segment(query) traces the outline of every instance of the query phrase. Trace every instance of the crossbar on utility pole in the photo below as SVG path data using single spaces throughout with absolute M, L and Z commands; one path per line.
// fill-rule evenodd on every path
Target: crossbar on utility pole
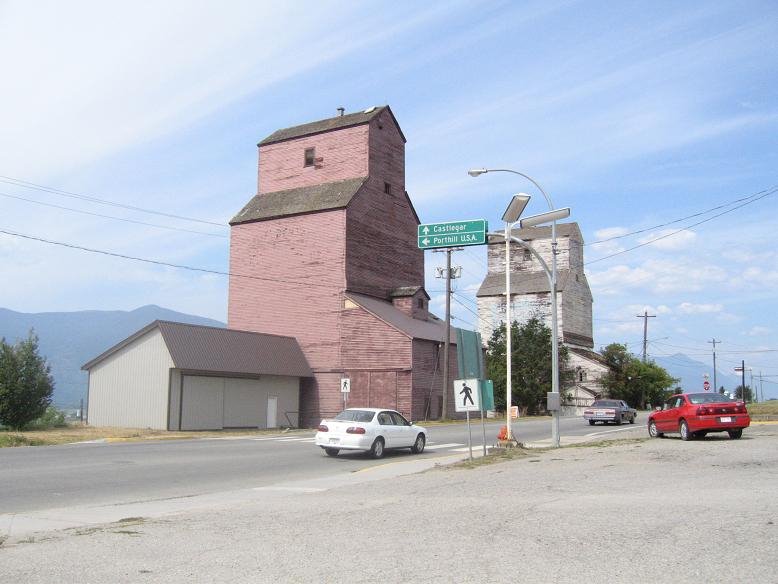
M 643 318 L 644 320 L 643 346 L 642 361 L 645 363 L 647 360 L 647 326 L 648 318 L 655 318 L 657 315 L 648 315 L 647 310 L 645 310 L 643 315 L 635 315 L 639 318 Z

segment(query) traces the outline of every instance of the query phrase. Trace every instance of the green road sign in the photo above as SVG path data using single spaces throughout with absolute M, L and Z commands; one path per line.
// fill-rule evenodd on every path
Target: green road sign
M 487 240 L 486 234 L 488 229 L 488 225 L 484 219 L 429 224 L 418 225 L 418 248 L 427 249 L 447 247 L 455 247 L 486 244 Z

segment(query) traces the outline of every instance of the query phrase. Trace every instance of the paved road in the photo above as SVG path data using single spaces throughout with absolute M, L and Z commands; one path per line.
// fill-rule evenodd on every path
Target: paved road
M 778 512 L 775 485 L 778 480 L 778 426 L 755 425 L 739 441 L 716 436 L 686 443 L 677 438 L 647 440 L 604 447 L 565 448 L 474 469 L 439 467 L 420 473 L 369 481 L 370 476 L 420 458 L 398 458 L 352 474 L 356 482 L 327 485 L 314 479 L 252 490 L 237 500 L 222 496 L 203 508 L 152 519 L 134 518 L 124 522 L 48 534 L 7 542 L 0 550 L 0 581 L 33 583 L 66 583 L 195 582 L 213 583 L 358 582 L 505 583 L 656 582 L 692 583 L 775 582 L 774 557 Z M 638 426 L 624 434 L 645 436 Z
M 313 446 L 313 431 L 228 439 L 101 443 L 90 443 L 45 447 L 0 449 L 0 515 L 80 505 L 102 505 L 198 495 L 273 484 L 279 481 L 300 480 L 346 474 L 409 457 L 408 451 L 389 453 L 384 460 L 373 460 L 361 453 L 345 453 L 333 460 Z M 429 426 L 429 444 L 422 458 L 428 459 L 467 451 L 467 426 L 463 424 Z M 526 419 L 513 426 L 518 440 L 529 442 L 550 439 L 551 419 Z M 592 428 L 577 418 L 561 420 L 562 435 L 568 436 L 627 430 L 629 426 Z M 483 436 L 480 421 L 471 425 L 472 443 L 476 453 L 482 449 Z M 493 444 L 502 422 L 489 422 L 486 429 L 487 443 Z

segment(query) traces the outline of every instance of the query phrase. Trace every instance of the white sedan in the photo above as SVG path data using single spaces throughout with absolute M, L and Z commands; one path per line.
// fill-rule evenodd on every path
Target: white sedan
M 373 458 L 381 458 L 386 449 L 410 448 L 411 452 L 417 454 L 423 452 L 426 442 L 426 429 L 411 423 L 397 411 L 377 408 L 350 408 L 343 411 L 334 418 L 321 420 L 314 442 L 330 456 L 337 456 L 340 450 L 356 450 L 369 451 Z

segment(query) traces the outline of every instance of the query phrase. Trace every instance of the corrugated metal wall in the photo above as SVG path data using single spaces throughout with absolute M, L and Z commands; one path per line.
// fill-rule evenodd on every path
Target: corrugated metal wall
M 139 339 L 118 351 L 91 369 L 89 377 L 88 420 L 92 426 L 108 426 L 167 429 L 169 371 L 174 365 L 159 329 L 155 328 Z

